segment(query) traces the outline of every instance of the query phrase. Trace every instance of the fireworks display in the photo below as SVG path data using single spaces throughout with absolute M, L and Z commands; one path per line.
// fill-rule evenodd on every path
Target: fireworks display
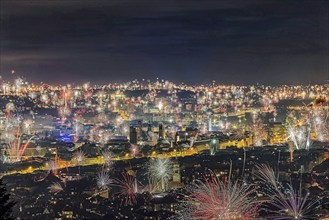
M 137 195 L 139 188 L 138 182 L 134 173 L 129 174 L 128 172 L 123 172 L 122 174 L 122 178 L 120 179 L 116 178 L 115 180 L 114 178 L 114 184 L 120 188 L 118 193 L 117 193 L 120 198 L 122 198 L 122 204 L 126 206 L 128 205 L 132 205 L 136 203 L 137 203 Z
M 250 129 L 252 136 L 252 142 L 254 146 L 262 146 L 263 144 L 263 140 L 266 139 L 267 136 L 265 128 L 262 120 L 260 117 L 258 112 L 253 112 L 252 115 L 252 126 L 251 124 Z
M 85 158 L 85 156 L 84 152 L 83 152 L 79 150 L 80 151 L 77 151 L 75 152 L 73 157 L 75 161 L 78 165 L 80 165 L 84 162 Z
M 318 207 L 320 203 L 318 199 L 309 198 L 309 192 L 302 193 L 302 189 L 297 190 L 293 188 L 291 184 L 287 184 L 286 188 L 282 183 L 281 184 L 278 180 L 272 168 L 267 165 L 262 165 L 257 167 L 256 175 L 262 182 L 266 187 L 261 190 L 264 194 L 270 198 L 269 208 L 267 206 L 267 210 L 270 214 L 269 218 L 274 219 L 284 219 L 291 220 L 296 219 L 300 220 L 305 219 L 315 219 L 314 210 Z
M 322 106 L 314 106 L 311 111 L 310 114 L 311 120 L 311 124 L 316 136 L 316 139 L 323 142 L 329 140 L 329 115 L 328 110 L 324 109 L 324 107 Z
M 310 130 L 308 126 L 295 127 L 289 126 L 288 131 L 288 139 L 289 139 L 293 142 L 294 146 L 297 150 L 300 149 L 304 149 L 308 150 L 310 147 Z
M 25 140 L 23 139 L 24 129 L 30 135 L 30 129 L 32 125 L 32 120 L 23 120 L 22 116 L 12 114 L 13 108 L 14 110 L 14 105 L 9 105 L 10 103 L 6 106 L 7 115 L 6 118 L 0 125 L 3 130 L 0 136 L 0 139 L 4 140 L 5 146 L 5 154 L 2 158 L 3 162 L 8 163 L 16 162 L 21 161 L 23 155 L 31 140 L 36 137 L 34 135 L 24 136 Z
M 216 176 L 212 175 L 210 178 L 206 178 L 203 180 L 197 180 L 188 191 L 187 197 L 183 202 L 185 209 L 185 219 L 196 219 L 233 220 L 253 219 L 257 217 L 260 204 L 254 194 L 255 190 L 249 185 L 245 183 L 233 182 L 230 180 L 226 181 L 222 181 Z
M 113 153 L 107 150 L 103 151 L 102 153 L 104 164 L 107 168 L 110 168 L 113 164 L 114 163 L 113 158 Z
M 164 191 L 165 189 L 165 184 L 169 181 L 172 176 L 172 162 L 170 158 L 157 158 L 155 159 L 151 159 L 148 167 L 148 171 L 150 176 L 156 184 L 159 184 L 161 190 Z
M 48 162 L 48 172 L 54 175 L 55 176 L 57 176 L 58 172 L 58 162 L 56 160 L 52 160 Z
M 113 181 L 110 177 L 109 173 L 103 170 L 101 170 L 101 171 L 97 173 L 96 182 L 97 180 L 97 187 L 100 189 L 108 189 L 110 188 L 110 184 L 114 183 L 113 182 Z
M 63 187 L 62 186 L 59 182 L 56 182 L 52 184 L 51 185 L 49 188 L 49 192 L 56 195 L 58 193 L 62 191 L 63 191 Z
M 329 215 L 329 120 L 328 29 L 329 1 L 270 1 L 250 0 L 228 1 L 181 1 L 73 0 L 0 0 L 0 219 L 87 219 L 222 220 L 325 220 Z
M 295 190 L 295 183 L 290 185 L 278 182 L 278 178 L 269 167 L 257 167 L 261 171 L 255 180 L 259 181 L 250 182 L 250 171 L 254 169 L 254 165 L 278 153 L 278 169 L 282 162 L 294 172 L 295 161 L 300 163 L 303 155 L 314 150 L 311 157 L 324 164 L 327 154 L 321 154 L 328 139 L 328 109 L 326 103 L 307 105 L 302 103 L 297 106 L 281 106 L 277 103 L 289 99 L 315 99 L 323 89 L 309 87 L 213 86 L 215 87 L 178 85 L 171 84 L 171 89 L 166 91 L 164 81 L 145 85 L 132 82 L 125 84 L 111 84 L 104 86 L 51 86 L 34 87 L 30 90 L 23 84 L 1 92 L 26 98 L 34 103 L 37 108 L 22 112 L 20 106 L 9 102 L 3 109 L 4 114 L 0 115 L 0 149 L 1 161 L 6 167 L 15 166 L 23 168 L 5 173 L 33 174 L 34 183 L 41 186 L 47 184 L 47 190 L 55 201 L 63 194 L 73 190 L 80 190 L 85 185 L 96 185 L 82 190 L 83 195 L 91 195 L 99 203 L 110 204 L 123 209 L 140 210 L 142 205 L 148 207 L 167 199 L 171 201 L 170 212 L 174 215 L 181 212 L 183 219 L 259 219 L 266 213 L 271 219 L 297 219 L 312 218 L 319 201 L 303 187 Z M 217 171 L 220 178 L 213 175 L 202 179 L 209 168 Z M 320 190 L 326 189 L 321 181 L 307 185 L 318 186 Z M 184 196 L 182 205 L 178 205 L 180 195 Z M 304 164 L 315 169 L 319 164 Z M 39 107 L 48 113 L 43 115 L 38 111 Z M 95 172 L 88 170 L 97 166 Z M 73 188 L 71 182 L 80 186 Z M 302 89 L 311 92 L 302 94 Z M 128 170 L 120 175 L 121 169 Z M 224 181 L 228 176 L 234 179 Z M 286 158 L 290 150 L 291 158 Z M 227 159 L 220 159 L 224 154 Z M 286 176 L 293 176 L 287 171 Z
M 131 156 L 134 157 L 139 154 L 140 148 L 139 149 L 138 145 L 132 145 L 130 149 Z

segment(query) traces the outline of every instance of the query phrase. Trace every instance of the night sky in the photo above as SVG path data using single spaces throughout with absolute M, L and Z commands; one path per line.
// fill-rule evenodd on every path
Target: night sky
M 275 84 L 323 83 L 328 80 L 329 46 L 329 0 L 285 0 L 281 1 L 261 0 L 257 1 L 237 0 L 130 0 L 1 0 L 1 75 L 6 81 L 12 77 L 23 76 L 30 82 L 63 83 L 80 83 L 89 81 L 93 83 L 123 82 L 135 79 L 156 79 L 157 77 L 179 83 L 183 81 L 190 84 L 210 83 L 213 79 L 222 84 L 252 84 L 256 83 Z M 10 73 L 15 70 L 14 76 Z

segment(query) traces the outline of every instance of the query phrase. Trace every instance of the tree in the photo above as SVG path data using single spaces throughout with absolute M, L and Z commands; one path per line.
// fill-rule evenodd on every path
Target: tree
M 4 183 L 3 182 L 1 177 L 0 180 L 0 219 L 3 220 L 11 220 L 15 219 L 12 216 L 12 209 L 16 202 L 11 201 L 10 198 L 10 194 L 8 194 Z

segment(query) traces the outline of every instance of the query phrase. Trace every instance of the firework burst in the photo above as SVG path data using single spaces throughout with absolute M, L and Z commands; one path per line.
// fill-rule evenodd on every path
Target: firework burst
M 56 160 L 52 160 L 50 161 L 49 161 L 47 166 L 48 170 L 48 173 L 51 173 L 55 176 L 59 175 L 58 174 L 58 164 Z
M 316 139 L 323 142 L 323 141 L 327 141 L 329 137 L 329 115 L 328 111 L 321 107 L 313 107 L 312 111 L 310 112 L 311 122 L 312 129 L 313 129 L 316 135 Z
M 83 152 L 81 151 L 76 151 L 73 156 L 74 159 L 78 165 L 81 165 L 85 159 L 85 156 Z
M 151 178 L 157 183 L 161 185 L 161 190 L 164 191 L 166 183 L 169 181 L 172 176 L 172 162 L 170 158 L 157 158 L 155 159 L 151 159 L 151 160 L 148 167 L 148 171 Z
M 255 176 L 260 179 L 263 184 L 268 187 L 263 187 L 262 190 L 265 195 L 271 199 L 271 201 L 267 209 L 272 215 L 267 218 L 281 220 L 290 220 L 315 219 L 313 215 L 312 216 L 312 211 L 318 207 L 321 202 L 317 199 L 309 199 L 310 194 L 308 192 L 304 194 L 302 193 L 302 189 L 296 190 L 289 183 L 286 188 L 279 182 L 277 180 L 275 173 L 272 168 L 267 165 L 261 165 L 256 167 L 257 171 L 256 170 Z
M 289 184 L 285 191 L 286 196 L 284 197 L 279 196 L 275 196 L 271 204 L 278 209 L 274 212 L 273 219 L 299 220 L 306 219 L 315 219 L 312 213 L 313 209 L 317 208 L 320 204 L 319 200 L 315 199 L 309 200 L 309 192 L 302 194 L 302 190 L 297 191 Z
M 288 139 L 292 141 L 294 145 L 294 146 L 297 150 L 300 149 L 304 149 L 308 150 L 309 149 L 311 144 L 310 141 L 310 128 L 309 126 L 305 126 L 297 127 L 289 126 L 288 129 Z
M 253 112 L 252 115 L 252 119 L 253 123 L 250 127 L 250 131 L 252 135 L 252 139 L 254 147 L 255 146 L 262 146 L 263 144 L 263 139 L 266 139 L 267 136 L 265 127 L 263 121 L 260 117 L 258 112 Z
M 312 121 L 309 114 L 304 112 L 296 113 L 298 112 L 290 112 L 287 116 L 286 122 L 287 124 L 287 139 L 290 140 L 293 144 L 294 148 L 298 150 L 300 149 L 304 149 L 309 150 L 309 149 L 311 145 L 311 121 Z
M 96 177 L 97 185 L 99 189 L 109 189 L 110 186 L 109 185 L 113 183 L 113 181 L 110 177 L 108 172 L 106 172 L 103 170 L 99 172 Z
M 56 182 L 56 183 L 51 184 L 49 188 L 48 186 L 49 190 L 49 192 L 55 194 L 55 195 L 60 192 L 63 191 L 63 188 L 60 183 Z
M 1 130 L 3 130 L 4 131 L 0 133 L 0 139 L 1 141 L 2 139 L 5 144 L 5 154 L 3 158 L 2 157 L 3 162 L 10 163 L 14 162 L 21 161 L 24 153 L 30 142 L 36 136 L 30 136 L 28 139 L 24 139 L 23 136 L 24 125 L 23 120 L 21 116 L 17 116 L 9 115 L 6 119 L 6 120 L 1 123 L 0 122 Z M 23 143 L 24 141 L 25 140 L 25 143 Z
M 258 211 L 260 203 L 254 195 L 254 190 L 249 184 L 227 181 L 222 181 L 213 174 L 210 178 L 206 178 L 203 180 L 198 180 L 188 189 L 188 193 L 185 200 L 182 202 L 184 209 L 183 213 L 187 219 L 199 219 L 228 220 L 235 220 L 252 219 L 258 216 Z
M 122 203 L 122 204 L 126 206 L 128 205 L 132 205 L 137 203 L 137 195 L 139 187 L 138 184 L 135 174 L 130 174 L 126 172 L 123 172 L 122 175 L 122 179 L 114 179 L 114 184 L 120 188 L 119 193 L 118 191 L 118 196 L 123 198 Z
M 113 160 L 113 153 L 110 151 L 106 150 L 102 152 L 103 159 L 104 163 L 105 166 L 109 168 L 113 165 L 114 161 Z
M 137 145 L 132 145 L 130 148 L 130 153 L 132 157 L 134 157 L 139 154 L 140 150 L 139 146 Z
M 61 107 L 58 109 L 60 117 L 63 119 L 61 120 L 66 120 L 67 117 L 71 115 L 71 113 L 72 113 L 70 108 L 66 106 L 62 106 L 64 107 Z

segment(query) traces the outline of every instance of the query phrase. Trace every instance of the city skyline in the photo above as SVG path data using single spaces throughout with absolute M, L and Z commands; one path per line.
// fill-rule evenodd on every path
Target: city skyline
M 275 219 L 298 220 L 328 220 L 329 212 L 329 0 L 284 1 L 280 0 L 104 0 L 0 0 L 0 220 L 70 219 L 193 220 L 256 220 Z
M 14 84 L 3 82 L 0 87 L 0 182 L 0 199 L 14 202 L 11 209 L 1 209 L 0 218 L 8 213 L 14 218 L 35 219 L 210 219 L 216 217 L 223 220 L 232 219 L 305 219 L 324 220 L 329 214 L 328 203 L 329 123 L 329 94 L 328 85 L 285 86 L 251 86 L 223 85 L 197 86 L 175 85 L 169 82 L 117 84 L 102 86 L 93 86 L 87 83 L 82 85 L 32 85 L 21 79 L 16 79 Z M 3 193 L 4 183 L 10 198 Z
M 277 1 L 237 1 L 233 2 L 215 1 L 206 1 L 201 5 L 196 1 L 169 2 L 153 1 L 95 1 L 91 2 L 85 1 L 11 1 L 1 0 L 1 75 L 4 81 L 21 75 L 32 82 L 59 83 L 81 83 L 89 81 L 93 83 L 116 82 L 124 82 L 136 79 L 149 79 L 154 80 L 158 77 L 177 83 L 184 82 L 191 85 L 211 83 L 213 79 L 222 84 L 238 84 L 245 85 L 259 83 L 272 85 L 283 84 L 291 84 L 326 83 L 328 79 L 328 1 L 281 2 Z M 15 77 L 10 73 L 15 70 Z

